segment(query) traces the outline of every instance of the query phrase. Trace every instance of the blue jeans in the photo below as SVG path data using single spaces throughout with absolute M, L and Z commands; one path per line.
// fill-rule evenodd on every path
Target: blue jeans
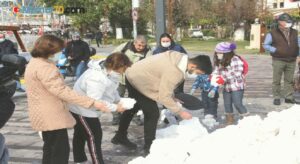
M 5 140 L 4 136 L 0 133 L 0 163 L 1 163 L 5 164 L 8 163 L 9 159 L 9 153 L 7 148 L 5 144 Z
M 237 110 L 238 110 L 239 114 L 243 114 L 247 113 L 247 110 L 243 104 L 242 99 L 243 101 L 243 98 L 244 90 L 234 91 L 230 92 L 226 92 L 224 89 L 223 93 L 224 105 L 225 109 L 225 113 L 233 113 L 233 108 L 232 104 L 234 105 Z
M 216 93 L 214 98 L 209 98 L 208 95 L 209 92 L 205 91 L 202 91 L 201 95 L 202 97 L 202 101 L 204 108 L 204 115 L 210 114 L 214 116 L 216 119 L 217 115 L 218 101 L 219 96 L 218 92 Z
M 78 65 L 73 67 L 73 70 L 75 70 L 75 74 L 76 80 L 86 71 L 87 67 L 87 66 L 86 62 L 82 61 L 78 64 Z

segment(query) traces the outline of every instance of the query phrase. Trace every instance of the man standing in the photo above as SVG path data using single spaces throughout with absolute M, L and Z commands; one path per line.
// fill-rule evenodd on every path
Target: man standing
M 87 69 L 87 64 L 89 60 L 90 56 L 90 49 L 88 43 L 85 42 L 80 39 L 80 36 L 78 32 L 74 32 L 72 36 L 72 41 L 67 43 L 65 50 L 66 57 L 70 60 L 70 63 L 72 67 L 72 70 L 75 71 L 75 74 L 77 80 L 83 72 Z
M 142 35 L 138 35 L 134 40 L 135 41 L 129 41 L 118 46 L 113 52 L 121 52 L 128 56 L 131 62 L 134 63 L 147 57 L 151 56 L 152 54 L 151 48 L 147 45 L 147 41 L 146 37 Z M 120 82 L 118 90 L 121 97 L 124 97 L 126 91 L 125 82 L 125 75 L 122 75 L 122 78 Z M 119 122 L 120 113 L 114 113 L 113 115 L 113 119 L 112 123 L 113 125 L 117 125 Z M 142 124 L 141 120 L 138 120 L 138 124 Z
M 167 51 L 165 52 L 145 59 L 135 63 L 126 71 L 126 86 L 130 98 L 134 98 L 137 102 L 133 109 L 125 111 L 121 116 L 118 130 L 116 134 L 112 139 L 112 143 L 116 144 L 120 144 L 130 149 L 136 149 L 137 145 L 131 142 L 127 137 L 127 131 L 134 114 L 141 108 L 145 116 L 144 125 L 144 139 L 145 143 L 144 148 L 144 154 L 148 155 L 152 142 L 155 138 L 157 125 L 159 117 L 159 109 L 156 103 L 159 103 L 165 106 L 183 119 L 191 119 L 192 115 L 181 107 L 176 101 L 174 97 L 174 90 L 184 79 L 186 73 L 195 74 L 204 74 L 207 67 L 208 68 L 211 63 L 208 56 L 200 55 L 194 58 L 188 58 L 188 56 L 175 51 Z
M 99 29 L 96 33 L 95 38 L 97 45 L 97 47 L 100 47 L 102 44 L 102 36 L 103 38 L 102 33 Z
M 274 28 L 271 32 L 267 34 L 263 45 L 266 50 L 269 51 L 272 57 L 273 74 L 273 78 L 272 89 L 274 99 L 273 104 L 276 105 L 280 105 L 281 103 L 280 99 L 283 95 L 285 99 L 285 103 L 295 103 L 293 96 L 293 78 L 295 70 L 296 59 L 299 53 L 298 31 L 292 28 L 293 24 L 293 21 L 290 15 L 286 13 L 280 14 L 277 19 L 278 27 Z M 284 89 L 283 89 L 285 93 L 281 94 L 281 83 L 282 73 L 284 77 Z

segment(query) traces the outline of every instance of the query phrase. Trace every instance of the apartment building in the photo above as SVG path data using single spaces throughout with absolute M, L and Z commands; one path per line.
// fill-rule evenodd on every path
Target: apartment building
M 300 6 L 300 0 L 266 0 L 266 4 L 267 8 L 274 12 L 290 10 L 298 9 Z

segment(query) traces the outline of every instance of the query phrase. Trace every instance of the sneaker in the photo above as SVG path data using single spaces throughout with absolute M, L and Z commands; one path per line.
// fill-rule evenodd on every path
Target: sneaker
M 274 99 L 273 104 L 276 105 L 280 105 L 281 104 L 280 99 Z
M 134 143 L 130 141 L 129 140 L 126 135 L 126 137 L 120 137 L 116 134 L 112 139 L 111 142 L 114 144 L 118 145 L 118 144 L 122 145 L 131 150 L 137 149 L 137 145 Z
M 293 99 L 285 99 L 285 103 L 295 104 L 295 100 Z

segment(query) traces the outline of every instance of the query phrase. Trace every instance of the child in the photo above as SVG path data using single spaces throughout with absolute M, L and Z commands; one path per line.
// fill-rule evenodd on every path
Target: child
M 130 60 L 124 53 L 117 52 L 110 55 L 104 60 L 98 60 L 100 61 L 93 60 L 88 63 L 89 69 L 82 74 L 76 82 L 74 86 L 74 90 L 82 94 L 93 98 L 97 100 L 102 100 L 107 106 L 111 111 L 123 112 L 125 108 L 128 109 L 123 105 L 126 103 L 119 101 L 121 100 L 117 90 L 119 82 L 120 76 L 131 64 Z M 77 163 L 86 162 L 87 158 L 85 152 L 85 144 L 87 141 L 93 163 L 104 163 L 102 153 L 101 147 L 102 137 L 102 133 L 101 124 L 99 120 L 100 112 L 93 110 L 87 110 L 86 108 L 71 104 L 70 103 L 70 108 L 71 112 L 77 123 L 74 128 L 73 147 L 74 162 Z
M 219 97 L 218 90 L 218 86 L 221 85 L 222 84 L 222 80 L 220 76 L 214 78 L 218 80 L 216 80 L 216 84 L 220 84 L 218 85 L 212 85 L 211 82 L 213 77 L 211 76 L 209 75 L 212 73 L 212 69 L 211 67 L 207 73 L 202 75 L 198 75 L 195 81 L 192 86 L 192 88 L 190 94 L 193 95 L 196 89 L 200 88 L 202 91 L 201 95 L 204 109 L 204 114 L 205 116 L 209 114 L 213 116 L 216 120 L 217 116 L 218 99 Z
M 225 111 L 226 121 L 226 125 L 230 125 L 234 123 L 233 110 L 232 104 L 236 108 L 241 116 L 245 116 L 249 114 L 242 101 L 243 99 L 245 84 L 243 72 L 244 67 L 243 66 L 243 61 L 236 55 L 234 51 L 236 48 L 236 44 L 227 42 L 222 42 L 217 44 L 215 48 L 214 61 L 215 69 L 213 73 L 221 76 L 224 80 L 224 86 L 223 95 Z

